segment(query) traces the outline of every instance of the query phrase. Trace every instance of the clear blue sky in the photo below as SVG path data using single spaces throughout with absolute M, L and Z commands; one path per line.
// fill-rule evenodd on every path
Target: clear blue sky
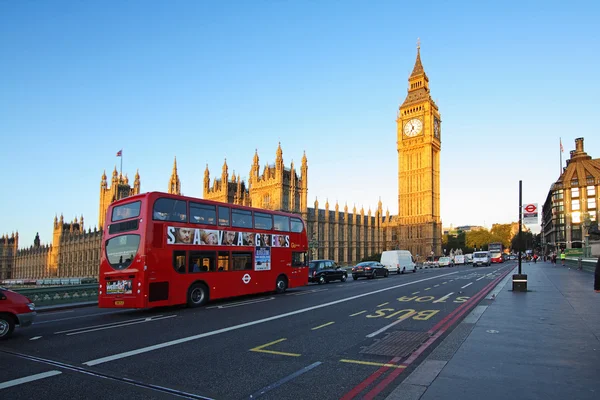
M 225 156 L 231 170 L 247 178 L 256 147 L 262 164 L 274 162 L 277 143 L 281 141 L 285 165 L 299 164 L 305 149 L 309 165 L 309 203 L 349 205 L 375 209 L 379 197 L 392 214 L 397 213 L 396 113 L 407 92 L 407 79 L 415 62 L 417 36 L 421 38 L 422 60 L 442 116 L 442 219 L 444 225 L 507 223 L 517 219 L 518 181 L 523 179 L 523 201 L 543 203 L 550 186 L 559 176 L 559 137 L 565 148 L 565 160 L 577 137 L 585 137 L 585 149 L 595 158 L 600 157 L 600 133 L 598 128 L 600 35 L 598 2 L 520 1 L 489 5 L 484 2 L 314 1 L 191 1 L 65 2 L 4 1 L 0 3 L 0 120 L 2 179 L 0 234 L 19 230 L 21 247 L 29 246 L 38 230 L 43 243 L 51 241 L 53 215 L 63 213 L 68 220 L 83 213 L 87 226 L 97 225 L 99 186 L 103 169 L 109 174 L 119 162 L 115 152 L 124 149 L 124 170 L 131 178 L 139 168 L 143 191 L 166 190 L 173 160 L 177 156 L 183 194 L 202 197 L 203 170 L 208 162 L 212 177 L 219 175 Z

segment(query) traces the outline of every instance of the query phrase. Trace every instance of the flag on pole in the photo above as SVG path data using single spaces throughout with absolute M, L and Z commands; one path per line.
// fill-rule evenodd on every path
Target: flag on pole
M 560 149 L 561 153 L 565 151 L 564 150 L 562 143 L 562 140 L 560 139 L 559 138 L 560 142 Z
M 116 155 L 118 157 L 122 157 L 122 150 L 119 150 Z M 561 147 L 562 149 L 562 144 Z

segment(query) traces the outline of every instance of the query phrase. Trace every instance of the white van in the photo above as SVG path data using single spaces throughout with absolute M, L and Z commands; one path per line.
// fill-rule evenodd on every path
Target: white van
M 491 255 L 489 251 L 481 251 L 479 252 L 474 252 L 473 255 L 473 266 L 475 267 L 479 265 L 483 265 L 490 266 L 491 264 Z
M 389 271 L 395 272 L 399 274 L 409 271 L 416 272 L 416 263 L 409 250 L 392 250 L 390 251 L 384 251 L 381 256 L 380 263 L 386 267 Z

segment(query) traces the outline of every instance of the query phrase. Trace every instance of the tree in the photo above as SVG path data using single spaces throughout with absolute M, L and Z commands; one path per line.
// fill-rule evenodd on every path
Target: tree
M 505 248 L 510 247 L 512 238 L 511 235 L 512 224 L 493 224 L 492 228 L 490 233 L 496 237 L 498 242 L 501 242 Z

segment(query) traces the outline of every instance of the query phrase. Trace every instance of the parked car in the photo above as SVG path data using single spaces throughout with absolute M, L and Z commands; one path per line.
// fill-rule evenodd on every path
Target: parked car
M 438 261 L 439 268 L 440 267 L 454 267 L 454 261 L 450 258 L 452 257 L 440 257 Z
M 354 280 L 356 280 L 361 277 L 364 277 L 368 279 L 372 279 L 378 276 L 384 277 L 388 277 L 389 271 L 385 266 L 378 262 L 374 261 L 369 261 L 365 262 L 361 262 L 352 268 L 352 276 Z
M 416 264 L 414 259 L 410 251 L 406 250 L 391 250 L 391 251 L 383 251 L 379 262 L 386 267 L 390 271 L 395 272 L 399 274 L 409 271 L 416 272 Z
M 14 330 L 16 325 L 20 327 L 26 327 L 31 325 L 36 316 L 35 305 L 30 299 L 23 295 L 8 289 L 0 287 L 0 340 L 10 337 Z
M 348 276 L 347 271 L 339 266 L 332 260 L 313 260 L 309 262 L 309 282 L 314 282 L 321 284 L 337 280 L 345 282 Z

